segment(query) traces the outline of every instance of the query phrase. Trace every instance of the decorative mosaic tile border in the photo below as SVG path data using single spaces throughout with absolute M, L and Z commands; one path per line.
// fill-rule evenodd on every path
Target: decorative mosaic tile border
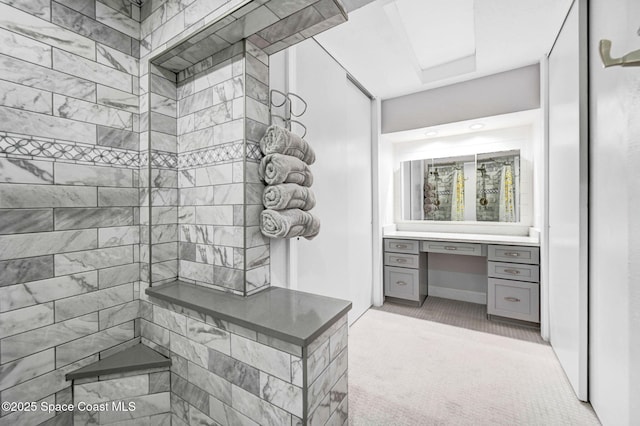
M 139 153 L 136 151 L 124 150 L 107 147 L 90 145 L 86 145 L 42 139 L 36 139 L 31 137 L 16 135 L 5 133 L 0 133 L 0 153 L 9 156 L 31 157 L 35 159 L 39 158 L 52 160 L 73 161 L 129 167 L 139 167 Z
M 38 158 L 56 161 L 71 161 L 135 168 L 146 166 L 148 162 L 148 153 L 100 146 L 86 145 L 42 139 L 36 139 L 32 137 L 5 133 L 0 133 L 0 155 Z M 207 166 L 232 161 L 238 161 L 243 159 L 244 146 L 243 142 L 235 142 L 227 144 L 220 145 L 202 150 L 179 154 L 164 152 L 152 152 L 152 166 L 159 168 L 180 169 Z M 247 148 L 247 158 L 253 160 L 259 160 L 262 156 L 258 145 L 248 143 Z

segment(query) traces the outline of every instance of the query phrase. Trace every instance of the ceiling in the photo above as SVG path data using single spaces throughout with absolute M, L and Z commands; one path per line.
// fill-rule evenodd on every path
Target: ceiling
M 549 52 L 569 8 L 573 0 L 376 0 L 349 13 L 349 21 L 314 37 L 331 54 L 373 95 L 384 99 L 442 86 L 536 63 Z

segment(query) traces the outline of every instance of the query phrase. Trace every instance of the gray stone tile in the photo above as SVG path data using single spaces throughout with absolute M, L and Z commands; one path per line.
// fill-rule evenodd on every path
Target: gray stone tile
M 50 0 L 35 0 L 31 1 L 23 0 L 0 0 L 0 2 L 10 5 L 16 8 L 26 12 L 32 15 L 48 21 L 51 15 L 50 4 Z
M 330 348 L 331 360 L 333 360 L 347 347 L 348 343 L 348 328 L 347 324 L 345 324 L 330 337 Z
M 329 340 L 328 340 L 312 353 L 308 356 L 307 363 L 307 377 L 308 383 L 313 383 L 318 376 L 329 366 L 330 360 L 330 353 Z
M 232 385 L 232 396 L 233 402 L 232 407 L 262 425 L 283 425 L 290 424 L 291 420 L 291 414 L 248 392 L 239 387 Z
M 231 404 L 231 383 L 221 377 L 198 365 L 191 362 L 188 367 L 188 378 L 189 382 L 206 391 L 210 395 L 228 404 Z
M 188 260 L 179 260 L 180 277 L 191 280 L 203 282 L 211 284 L 215 283 L 214 282 L 214 271 L 212 266 L 207 264 L 187 261 Z
M 149 374 L 149 393 L 170 392 L 170 374 L 169 370 L 164 372 L 160 372 L 154 373 Z
M 0 312 L 4 312 L 68 297 L 93 291 L 98 289 L 97 272 L 93 272 L 77 274 L 46 279 L 8 286 L 0 287 Z
M 0 53 L 23 59 L 23 60 L 46 67 L 51 67 L 51 47 L 48 45 L 10 31 L 0 29 Z
M 75 75 L 89 80 L 98 81 L 102 84 L 124 91 L 132 92 L 132 76 L 112 68 L 57 49 L 53 50 L 53 61 L 54 69 L 71 72 Z
M 173 242 L 177 241 L 178 237 L 177 232 L 177 225 L 173 224 L 174 225 L 152 225 L 152 244 L 160 243 Z
M 0 365 L 0 391 L 1 391 L 26 381 L 55 369 L 55 353 L 53 349 L 41 352 L 22 358 L 18 360 Z
M 65 118 L 85 122 L 131 131 L 133 128 L 133 122 L 132 113 L 113 108 L 59 95 L 54 95 L 54 115 Z
M 97 145 L 106 146 L 130 150 L 138 150 L 139 146 L 139 138 L 137 133 L 124 130 L 101 126 L 97 126 Z
M 43 20 L 33 15 L 16 9 L 7 5 L 0 3 L 0 27 L 9 30 L 16 32 L 52 46 L 62 48 L 89 59 L 94 58 L 95 46 L 94 42 L 74 32 L 52 23 Z
M 115 30 L 114 29 L 69 8 L 54 2 L 52 5 L 52 23 L 57 25 L 61 30 L 65 28 L 71 32 L 75 33 L 101 43 L 112 47 L 126 53 L 131 53 L 131 38 L 127 35 Z M 53 44 L 57 47 L 63 48 L 63 46 Z M 93 59 L 92 57 L 86 56 L 85 57 Z
M 55 230 L 79 229 L 99 227 L 106 227 L 122 225 L 126 226 L 133 225 L 133 209 L 130 207 L 112 207 L 110 208 L 57 208 L 54 213 L 55 225 Z
M 259 396 L 264 400 L 285 410 L 299 417 L 303 417 L 303 389 L 260 371 L 260 392 Z
M 49 92 L 1 80 L 0 81 L 0 105 L 29 111 L 37 113 L 52 114 L 52 108 L 51 93 Z
M 291 356 L 286 353 L 243 337 L 231 334 L 231 355 L 237 359 L 286 381 L 291 381 L 291 372 L 290 368 Z
M 170 242 L 172 243 L 155 244 L 153 247 L 152 258 L 153 262 L 161 262 L 178 259 L 178 242 Z
M 141 320 L 141 336 L 157 344 L 168 348 L 170 344 L 170 332 L 166 329 L 146 320 Z
M 218 104 L 206 109 L 198 111 L 194 113 L 194 130 L 199 130 L 216 125 L 228 122 L 233 119 L 232 108 L 232 102 L 226 102 Z
M 98 272 L 98 277 L 99 287 L 102 289 L 128 283 L 131 283 L 139 280 L 139 263 L 132 263 L 114 267 L 101 269 Z
M 56 184 L 100 186 L 115 187 L 133 187 L 133 172 L 131 169 L 73 164 L 55 163 L 55 170 Z
M 47 52 L 48 58 L 48 62 L 45 67 L 32 64 L 18 59 L 3 55 L 0 55 L 0 72 L 5 80 L 31 87 L 45 90 L 90 101 L 95 100 L 96 92 L 95 83 L 60 72 L 48 68 L 51 62 L 50 52 Z M 18 57 L 28 60 L 35 60 L 28 55 L 21 55 Z
M 100 207 L 107 206 L 139 206 L 139 190 L 136 188 L 108 188 L 100 187 L 98 190 L 98 204 Z
M 248 269 L 252 269 L 269 263 L 270 257 L 270 251 L 269 246 L 261 246 L 257 247 L 246 249 L 246 265 Z
M 246 74 L 254 78 L 259 82 L 261 82 L 264 84 L 268 84 L 269 80 L 269 70 L 267 65 L 250 55 L 245 58 Z
M 175 119 L 177 112 L 177 106 L 176 101 L 170 98 L 165 97 L 159 94 L 151 93 L 150 106 L 151 111 L 156 112 Z
M 53 323 L 53 303 L 45 303 L 34 306 L 3 313 L 0 313 L 0 338 L 3 338 L 28 331 L 36 328 L 45 326 Z
M 156 93 L 168 98 L 175 100 L 177 99 L 177 91 L 175 82 L 166 79 L 162 77 L 155 74 L 152 74 L 150 78 L 151 80 L 151 87 L 150 89 L 152 93 Z
M 199 244 L 196 247 L 196 259 L 195 261 L 200 263 L 215 264 L 216 258 L 218 253 L 214 254 L 214 247 L 207 244 L 203 245 Z M 220 265 L 225 266 L 229 266 L 233 267 L 232 263 L 223 264 L 221 261 Z M 221 254 L 227 254 L 229 250 L 224 250 Z M 227 261 L 228 256 L 223 258 Z
M 196 244 L 193 243 L 181 242 L 179 246 L 179 259 L 188 261 L 192 262 L 196 262 Z
M 197 224 L 214 225 L 233 225 L 233 211 L 234 206 L 230 205 L 223 206 L 219 205 L 212 206 L 197 206 L 195 209 L 195 220 Z
M 140 38 L 140 23 L 135 21 L 129 17 L 99 2 L 96 5 L 96 20 L 129 36 L 135 39 Z
M 10 208 L 51 207 L 90 207 L 96 205 L 96 199 L 95 188 L 77 188 L 58 185 L 50 187 L 39 185 L 4 185 L 0 184 L 0 199 L 3 207 Z M 32 168 L 31 172 L 40 174 L 42 172 Z M 110 172 L 113 170 L 117 171 L 122 169 L 108 169 L 104 171 Z M 29 163 L 19 163 L 23 166 L 29 167 Z M 65 164 L 71 170 L 73 169 L 73 165 Z M 98 168 L 98 170 L 104 170 L 104 168 Z M 131 169 L 125 171 L 131 173 Z
M 209 354 L 206 346 L 190 340 L 178 334 L 172 332 L 170 346 L 171 351 L 193 363 L 205 368 L 208 366 L 208 360 Z M 189 368 L 191 370 L 191 364 Z
M 87 336 L 98 331 L 98 313 L 94 312 L 89 314 L 76 318 L 42 327 L 6 338 L 3 342 L 0 353 L 0 358 L 3 363 L 12 361 L 34 353 L 66 343 L 82 337 Z
M 32 400 L 37 401 L 46 396 L 50 396 L 49 402 L 53 403 L 55 399 L 53 394 L 67 387 L 70 383 L 65 380 L 64 375 L 68 372 L 86 365 L 97 360 L 97 357 L 89 357 L 78 362 L 42 375 L 13 387 L 2 392 L 2 401 L 23 401 Z M 39 424 L 38 420 L 28 424 Z M 16 423 L 6 423 L 9 424 L 25 424 L 20 422 Z
M 56 393 L 56 404 L 69 404 L 73 403 L 72 392 L 72 387 L 70 386 Z
M 214 128 L 208 128 L 180 135 L 178 140 L 179 146 L 179 151 L 184 152 L 207 148 L 211 143 L 214 139 Z
M 94 230 L 83 230 L 79 231 L 60 231 L 43 233 L 23 234 L 0 236 L 0 260 L 39 256 L 57 253 L 61 253 L 67 251 L 91 249 L 97 247 L 97 232 Z M 59 276 L 63 274 L 56 270 Z
M 134 336 L 134 330 L 133 321 L 132 321 L 113 327 L 56 347 L 56 368 L 75 362 L 80 359 L 92 355 L 133 338 Z
M 226 331 L 209 324 L 189 318 L 187 318 L 187 332 L 186 336 L 193 341 L 200 343 L 210 348 L 228 355 L 230 354 L 230 334 Z M 211 365 L 211 360 L 209 360 L 209 365 Z
M 98 232 L 98 239 L 99 247 L 111 247 L 135 244 L 139 244 L 139 226 L 127 226 L 124 227 L 101 228 Z
M 59 3 L 64 5 L 91 18 L 95 19 L 96 16 L 95 11 L 95 1 L 77 0 L 55 0 Z
M 258 342 L 275 348 L 281 351 L 283 351 L 298 357 L 302 356 L 302 347 L 288 342 L 283 341 L 274 337 L 270 336 L 260 333 L 258 333 L 257 338 Z
M 263 104 L 268 105 L 269 99 L 269 86 L 261 82 L 249 75 L 248 74 L 246 81 L 246 95 L 258 101 Z
M 260 377 L 260 373 L 258 369 L 228 356 L 214 349 L 209 349 L 209 362 L 208 369 L 217 375 L 255 395 L 259 395 Z
M 133 55 L 128 54 L 101 44 L 97 44 L 96 54 L 98 63 L 111 67 L 117 70 L 131 75 L 138 78 L 139 72 L 139 60 Z
M 5 261 L 0 261 L 0 286 L 5 286 L 53 277 L 54 273 L 53 268 L 53 256 L 41 256 L 22 259 L 17 259 Z
M 219 36 L 230 43 L 234 43 L 243 39 L 279 21 L 279 18 L 265 6 L 261 6 L 239 18 L 238 23 L 233 23 L 229 25 L 217 32 Z
M 215 145 L 238 141 L 243 139 L 244 135 L 244 129 L 243 122 L 244 120 L 240 119 L 218 125 L 214 127 L 214 135 L 213 140 Z
M 153 308 L 153 315 L 154 323 L 167 329 L 186 337 L 187 324 L 187 320 L 185 316 L 164 308 L 154 305 Z
M 11 210 L 0 209 L 0 234 L 12 234 L 32 232 L 44 232 L 53 230 L 53 209 L 9 209 Z
M 127 411 L 121 410 L 114 410 L 100 413 L 100 420 L 106 424 L 116 424 L 124 426 L 128 425 L 133 426 L 149 424 L 155 426 L 171 426 L 170 417 L 170 393 L 166 392 L 130 398 L 130 402 L 135 404 L 136 410 Z
M 0 114 L 3 118 L 3 123 L 5 131 L 48 138 L 54 138 L 90 144 L 96 144 L 96 128 L 94 124 L 65 119 L 66 118 L 57 117 L 4 107 L 0 107 Z
M 203 390 L 195 386 L 176 374 L 171 374 L 171 383 L 172 391 L 176 396 L 192 405 L 202 412 L 209 412 L 209 394 Z M 179 415 L 180 411 L 181 410 L 177 410 Z
M 175 118 L 171 117 L 155 112 L 151 112 L 151 129 L 158 132 L 165 133 L 172 135 L 177 135 L 177 126 Z
M 119 324 L 136 319 L 139 315 L 139 300 L 134 300 L 129 302 L 99 311 L 99 327 L 101 330 L 112 327 Z
M 330 406 L 330 395 L 327 393 L 315 409 L 309 412 L 309 425 L 312 426 L 322 425 L 324 426 L 330 417 L 331 413 Z
M 98 0 L 98 1 L 127 16 L 133 18 L 133 5 L 127 0 Z M 148 3 L 154 3 L 152 1 Z
M 97 381 L 90 383 L 76 385 L 74 389 L 74 403 L 82 401 L 88 404 L 124 399 L 147 394 L 149 387 L 149 376 L 145 374 L 110 380 Z
M 139 113 L 139 100 L 137 95 L 128 92 L 124 92 L 119 90 L 98 84 L 97 89 L 97 102 L 108 107 L 115 108 L 136 114 Z M 112 110 L 95 110 L 99 113 L 108 118 L 108 114 L 116 115 Z M 119 125 L 104 124 L 113 128 L 123 128 Z M 127 115 L 121 114 L 123 118 Z M 131 117 L 131 128 L 133 124 Z M 83 120 L 87 122 L 91 120 Z M 106 121 L 104 118 L 102 121 Z
M 183 117 L 188 114 L 205 109 L 213 105 L 213 91 L 209 88 L 179 100 L 178 105 L 178 116 Z
M 61 321 L 90 313 L 96 311 L 125 303 L 133 300 L 133 283 L 122 285 L 67 298 L 55 301 L 55 313 L 56 321 Z

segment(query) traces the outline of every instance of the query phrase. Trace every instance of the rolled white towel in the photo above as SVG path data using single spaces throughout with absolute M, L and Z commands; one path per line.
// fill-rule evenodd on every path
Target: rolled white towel
M 265 155 L 269 154 L 278 153 L 293 156 L 301 160 L 310 165 L 315 162 L 315 153 L 309 144 L 302 138 L 286 129 L 272 124 L 267 130 L 260 142 L 260 148 Z
M 263 194 L 263 203 L 266 208 L 276 210 L 292 209 L 297 208 L 305 211 L 313 208 L 316 203 L 315 195 L 310 188 L 291 183 L 272 185 L 265 187 Z
M 260 178 L 270 185 L 274 185 L 284 183 L 294 183 L 308 187 L 312 185 L 313 181 L 313 176 L 307 164 L 297 158 L 291 156 L 280 154 L 269 154 L 262 158 L 259 169 Z
M 314 216 L 310 213 L 297 209 L 293 209 L 278 211 L 268 209 L 261 211 L 260 224 L 262 234 L 270 238 L 287 238 L 302 237 L 311 240 L 319 233 L 320 225 L 319 219 Z

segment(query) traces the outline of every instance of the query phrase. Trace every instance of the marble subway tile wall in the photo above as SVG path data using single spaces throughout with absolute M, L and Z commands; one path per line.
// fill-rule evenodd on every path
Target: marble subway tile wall
M 302 424 L 303 411 L 303 374 L 302 347 L 267 336 L 226 321 L 222 321 L 157 299 L 141 300 L 141 334 L 143 343 L 171 358 L 171 395 L 172 425 L 179 426 L 200 424 L 291 425 Z
M 269 108 L 269 57 L 265 52 L 247 40 L 245 44 L 246 51 L 244 64 L 245 70 L 245 100 L 246 106 L 245 129 L 246 151 L 245 172 L 245 245 L 246 293 L 251 294 L 264 289 L 270 285 L 270 246 L 269 239 L 263 236 L 260 230 L 259 223 L 260 212 L 264 209 L 263 205 L 262 196 L 265 186 L 259 177 L 258 172 L 259 163 L 262 156 L 259 143 L 270 123 Z
M 1 1 L 0 5 L 0 397 L 1 401 L 71 402 L 70 383 L 63 378 L 66 373 L 137 341 L 139 308 L 139 122 L 139 8 L 121 0 Z M 29 424 L 70 424 L 69 413 L 0 412 L 0 425 Z
M 245 56 L 233 49 L 220 55 L 222 61 L 178 83 L 178 141 L 180 162 L 179 169 L 180 227 L 179 276 L 183 280 L 244 295 L 244 187 L 245 177 L 243 171 L 245 102 L 243 65 Z
M 135 405 L 135 409 L 102 411 L 76 410 L 73 414 L 73 426 L 90 425 L 124 424 L 137 425 L 171 426 L 170 385 L 170 371 L 167 367 L 114 374 L 75 380 L 74 383 L 73 400 L 75 404 L 82 402 L 88 404 L 106 404 L 110 407 L 114 404 L 123 404 L 128 408 L 131 403 Z

